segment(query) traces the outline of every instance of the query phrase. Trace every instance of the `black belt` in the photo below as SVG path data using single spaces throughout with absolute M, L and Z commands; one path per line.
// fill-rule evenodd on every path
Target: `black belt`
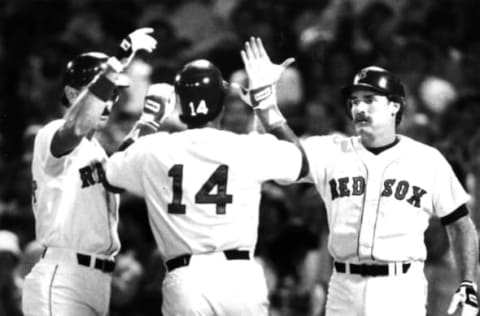
M 84 266 L 91 267 L 90 263 L 92 259 L 96 259 L 93 265 L 93 268 L 97 269 L 103 272 L 108 273 L 113 272 L 115 268 L 115 261 L 111 260 L 95 258 L 92 258 L 92 256 L 84 254 L 78 253 L 76 253 L 77 261 L 77 263 Z M 48 248 L 45 248 L 42 254 L 42 258 L 44 258 Z
M 355 274 L 363 276 L 386 276 L 390 275 L 389 266 L 388 264 L 357 264 L 338 262 L 334 262 L 335 270 L 340 273 L 347 273 L 347 265 L 349 265 L 349 274 Z M 401 271 L 393 271 L 392 275 L 393 274 L 401 274 L 406 273 L 409 269 L 412 263 L 402 263 L 401 266 Z
M 185 254 L 174 258 L 167 261 L 166 262 L 167 271 L 169 272 L 177 268 L 187 266 L 189 265 L 192 254 Z M 232 249 L 234 250 L 227 250 L 223 251 L 227 260 L 249 260 L 250 258 L 249 251 L 245 250 L 238 250 Z

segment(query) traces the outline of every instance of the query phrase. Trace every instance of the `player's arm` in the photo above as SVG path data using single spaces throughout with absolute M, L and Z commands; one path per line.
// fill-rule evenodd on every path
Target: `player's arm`
M 57 131 L 53 137 L 51 145 L 51 153 L 56 157 L 60 157 L 72 151 L 80 142 L 83 137 L 94 130 L 98 121 L 114 92 L 118 75 L 122 69 L 118 60 L 111 57 L 100 73 L 95 76 L 89 84 L 79 91 L 78 95 L 72 97 L 73 101 L 71 107 L 69 107 L 65 115 L 65 122 Z M 77 94 L 72 87 L 66 86 L 66 94 Z
M 276 85 L 282 73 L 288 66 L 294 62 L 294 58 L 289 58 L 279 65 L 272 63 L 263 46 L 261 39 L 252 37 L 249 41 L 245 43 L 245 49 L 241 51 L 242 58 L 249 81 L 249 90 L 237 86 L 243 100 L 253 108 L 255 113 L 265 130 L 274 135 L 279 139 L 288 141 L 296 145 L 302 153 L 302 164 L 298 179 L 302 178 L 308 174 L 309 167 L 307 158 L 304 150 L 298 138 L 288 125 L 286 120 L 279 109 L 277 104 L 276 91 Z
M 478 244 L 478 238 L 477 231 L 473 222 L 469 215 L 469 211 L 465 203 L 455 211 L 441 219 L 442 223 L 445 225 L 453 253 L 455 257 L 457 266 L 459 270 L 462 281 L 459 288 L 453 297 L 452 301 L 448 310 L 448 314 L 453 314 L 459 305 L 462 306 L 462 316 L 471 315 L 477 315 L 478 310 L 477 291 L 476 278 L 477 280 L 477 268 L 479 255 Z
M 124 151 L 128 148 L 140 137 L 158 132 L 162 123 L 174 109 L 175 103 L 175 95 L 174 88 L 172 85 L 165 83 L 157 83 L 149 86 L 144 101 L 143 110 L 141 115 L 130 131 L 124 139 L 117 150 L 118 153 Z M 104 185 L 107 190 L 114 193 L 120 193 L 125 190 L 114 185 L 109 182 L 108 177 L 104 178 Z
M 143 50 L 151 52 L 155 49 L 157 41 L 149 35 L 154 30 L 150 28 L 142 28 L 136 30 L 123 39 L 117 57 L 110 57 L 100 72 L 75 96 L 71 106 L 66 113 L 64 125 L 60 127 L 54 135 L 50 148 L 52 154 L 56 157 L 60 157 L 71 152 L 80 142 L 83 137 L 86 136 L 94 130 L 108 102 L 110 102 L 120 73 L 127 67 L 135 55 L 137 51 Z M 70 87 L 66 87 L 66 94 L 77 93 Z
M 174 88 L 172 85 L 165 83 L 157 83 L 149 86 L 144 101 L 142 113 L 141 115 L 131 130 L 124 139 L 118 149 L 118 151 L 123 151 L 140 137 L 150 134 L 158 132 L 163 121 L 173 112 L 175 105 L 175 95 Z

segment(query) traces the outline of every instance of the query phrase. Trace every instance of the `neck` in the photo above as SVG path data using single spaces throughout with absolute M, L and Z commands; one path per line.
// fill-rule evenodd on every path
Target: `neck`
M 365 147 L 372 148 L 380 147 L 388 145 L 394 142 L 397 136 L 396 135 L 395 131 L 391 131 L 385 131 L 374 133 L 360 133 L 360 136 L 361 142 Z

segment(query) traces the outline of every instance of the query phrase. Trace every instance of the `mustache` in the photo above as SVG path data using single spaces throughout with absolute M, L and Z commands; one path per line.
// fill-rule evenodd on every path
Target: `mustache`
M 370 120 L 370 119 L 366 114 L 360 113 L 358 114 L 354 117 L 354 121 L 355 123 L 367 121 L 368 123 Z

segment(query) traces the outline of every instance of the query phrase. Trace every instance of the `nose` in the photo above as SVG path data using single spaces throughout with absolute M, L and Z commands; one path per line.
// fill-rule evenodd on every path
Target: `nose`
M 366 113 L 368 110 L 368 104 L 362 100 L 356 100 L 352 102 L 351 103 L 351 107 L 352 113 Z

